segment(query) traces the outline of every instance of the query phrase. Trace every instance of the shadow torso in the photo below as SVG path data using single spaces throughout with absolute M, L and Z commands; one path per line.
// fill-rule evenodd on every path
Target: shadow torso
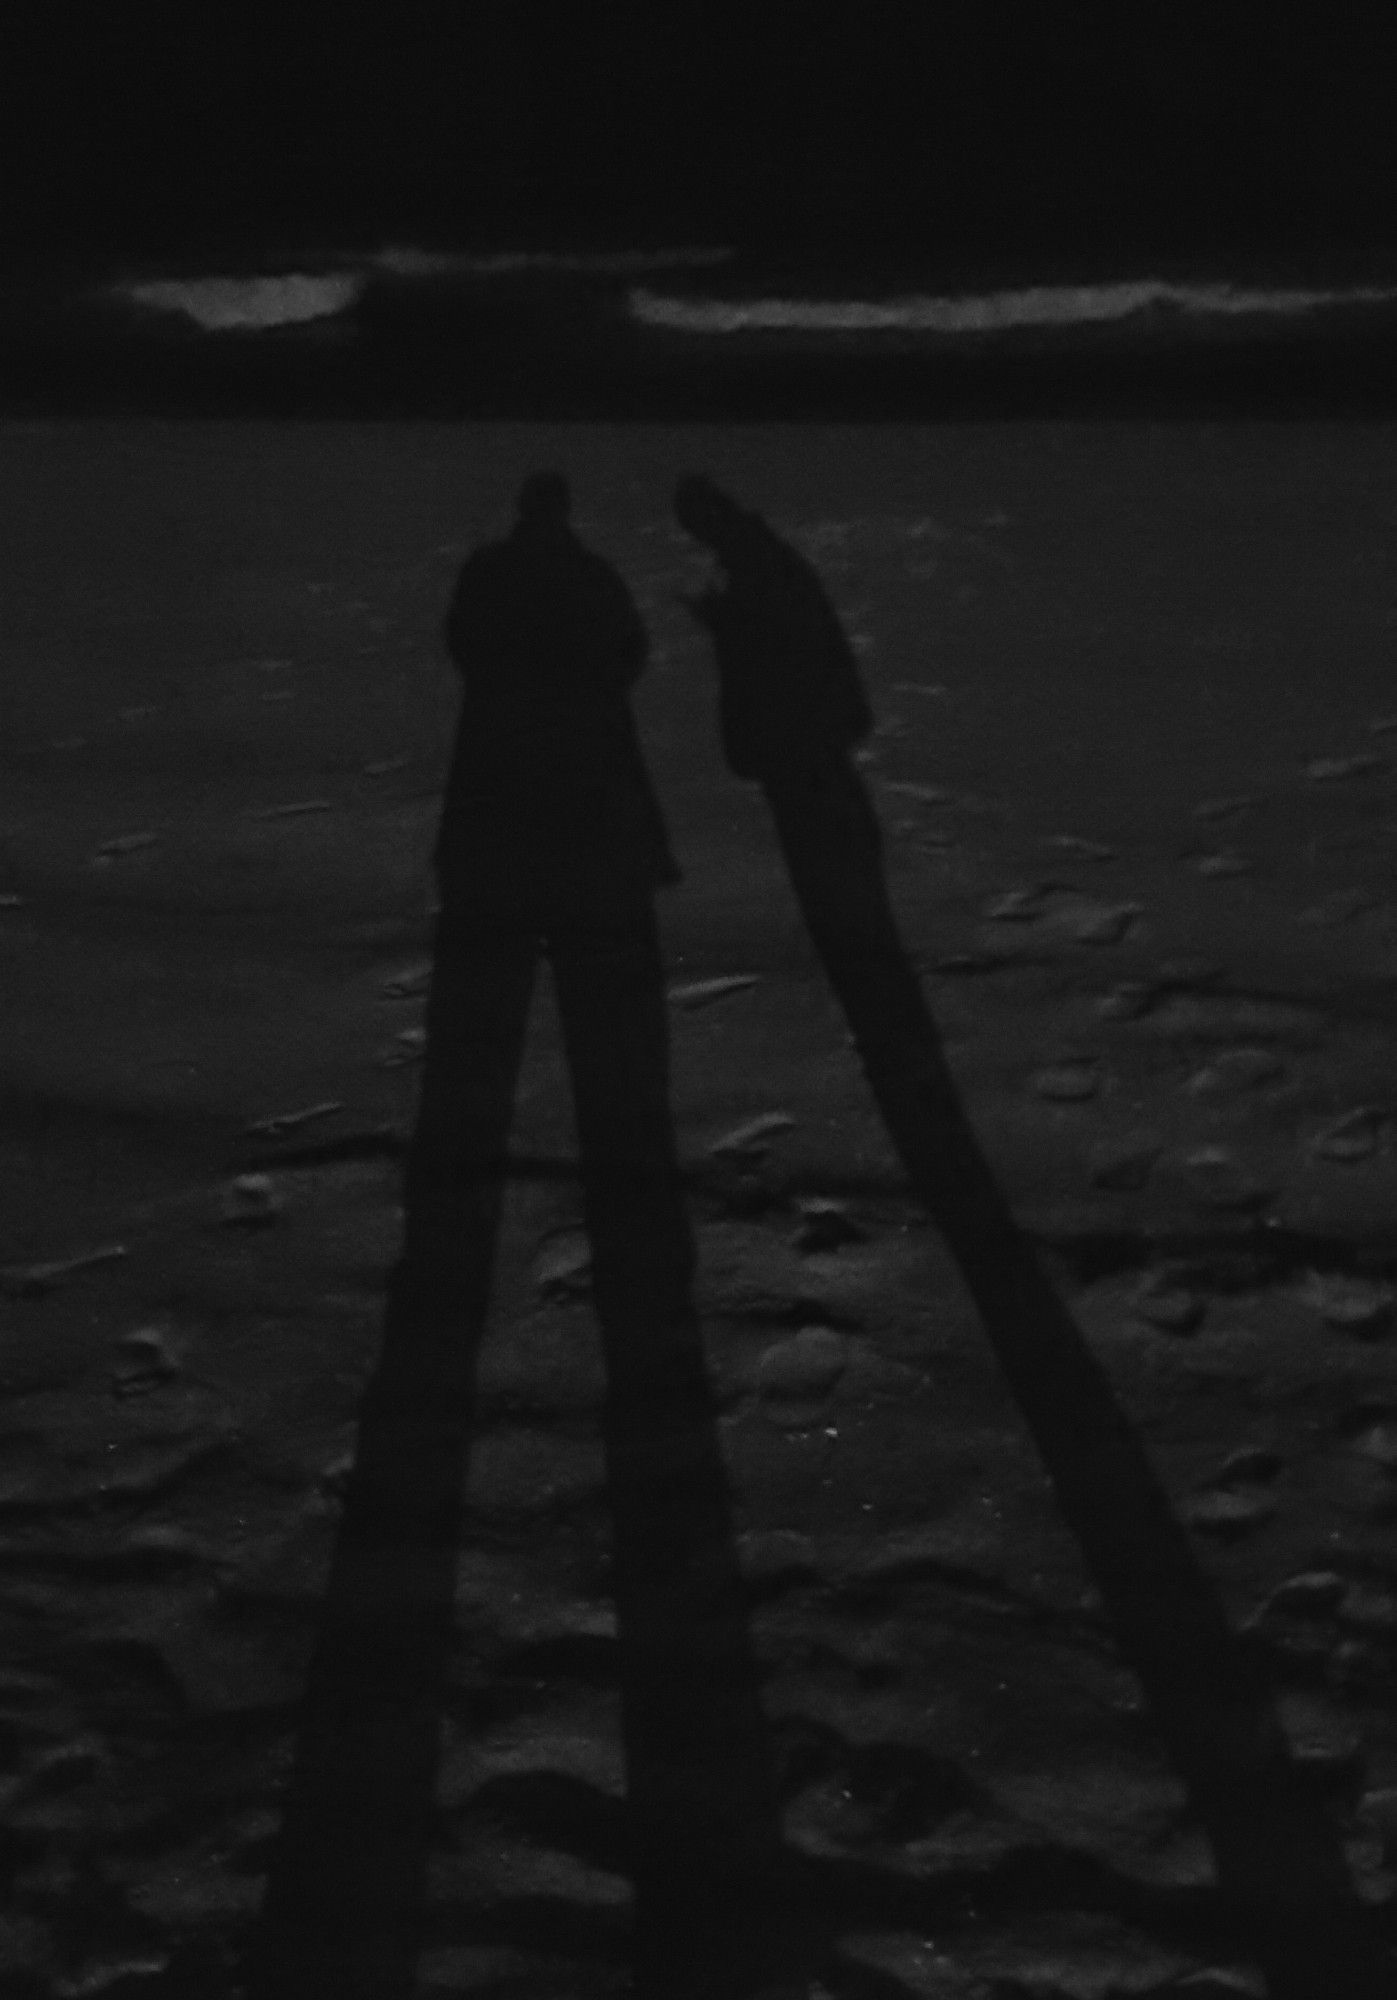
M 726 762 L 738 777 L 758 778 L 838 752 L 846 752 L 868 735 L 874 722 L 850 644 L 813 567 L 754 514 L 743 513 L 740 530 L 720 553 L 727 587 L 700 600 L 695 608 L 712 633 L 720 679 L 720 729 Z
M 506 541 L 478 549 L 463 566 L 445 627 L 446 644 L 463 682 L 463 700 L 435 855 L 444 900 L 466 896 L 504 901 L 522 911 L 646 893 L 681 878 L 644 763 L 629 699 L 648 652 L 645 630 L 620 576 L 564 527 L 548 530 L 518 528 Z

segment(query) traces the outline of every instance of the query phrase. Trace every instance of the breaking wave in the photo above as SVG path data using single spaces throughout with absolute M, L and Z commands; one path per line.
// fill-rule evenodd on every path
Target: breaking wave
M 1375 305 L 1397 300 L 1397 287 L 1356 287 L 1339 290 L 1252 288 L 1221 283 L 1185 283 L 1144 279 L 1085 286 L 1045 286 L 968 296 L 913 295 L 882 300 L 763 297 L 729 299 L 670 296 L 642 287 L 632 288 L 627 302 L 631 317 L 642 325 L 701 335 L 777 331 L 864 334 L 884 332 L 972 335 L 1026 328 L 1066 327 L 1123 321 L 1146 313 L 1195 317 L 1293 316 L 1335 307 Z
M 184 315 L 206 331 L 261 330 L 333 317 L 357 303 L 367 281 L 364 272 L 343 271 L 320 275 L 302 273 L 245 277 L 221 276 L 143 282 L 116 286 L 118 295 L 143 306 Z
M 119 299 L 161 312 L 178 314 L 206 331 L 265 330 L 331 318 L 354 307 L 376 275 L 404 280 L 480 280 L 550 274 L 625 278 L 644 272 L 710 268 L 724 263 L 734 254 L 726 248 L 682 248 L 645 251 L 581 252 L 518 251 L 481 254 L 432 250 L 404 245 L 388 246 L 338 269 L 273 274 L 184 276 L 120 282 L 111 288 Z

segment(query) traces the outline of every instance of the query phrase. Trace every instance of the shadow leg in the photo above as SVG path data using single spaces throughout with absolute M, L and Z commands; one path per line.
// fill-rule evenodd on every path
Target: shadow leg
M 295 1758 L 250 1967 L 249 2000 L 409 2000 L 414 1992 L 434 1807 L 441 1719 L 452 1655 L 454 1587 L 478 1345 L 488 1306 L 502 1192 L 505 1148 L 538 951 L 534 938 L 447 915 L 439 929 L 419 1116 L 407 1164 L 405 1252 L 390 1281 L 383 1350 L 361 1406 L 357 1449 L 303 1698 Z
M 874 1097 L 914 1187 L 947 1240 L 1114 1623 L 1118 1645 L 1147 1692 L 1157 1724 L 1212 1842 L 1221 1888 L 1277 2000 L 1323 2000 L 1340 1990 L 1352 2000 L 1383 2000 L 1397 1988 L 1392 1955 L 1353 1890 L 1338 1833 L 1294 1766 L 1263 1668 L 1236 1642 L 1220 1600 L 1102 1366 L 1044 1272 L 983 1155 L 897 930 L 883 877 L 876 823 L 862 786 L 850 767 L 833 761 L 822 771 L 784 773 L 766 785 L 791 880 L 817 950 L 849 1020 Z
M 692 1291 L 695 1251 L 679 1181 L 669 1099 L 668 1021 L 653 915 L 647 903 L 609 925 L 550 939 L 577 1110 L 586 1218 L 593 1245 L 595 1298 L 608 1368 L 606 1447 L 615 1536 L 615 1582 L 635 1887 L 637 1992 L 677 1996 L 754 1990 L 773 1948 L 770 1888 L 780 1846 L 779 1812 L 735 1546 L 732 1511 Z

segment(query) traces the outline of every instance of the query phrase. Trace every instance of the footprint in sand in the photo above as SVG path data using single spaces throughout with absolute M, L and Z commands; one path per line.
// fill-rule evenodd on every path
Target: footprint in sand
M 388 998 L 413 998 L 425 995 L 430 987 L 434 966 L 434 960 L 424 959 L 400 970 L 383 983 L 380 989 L 381 996 Z
M 1350 1441 L 1352 1450 L 1381 1468 L 1385 1472 L 1397 1478 L 1397 1415 L 1386 1415 L 1377 1417 L 1354 1435 Z
M 1092 1060 L 1072 1060 L 1047 1065 L 1036 1071 L 1030 1082 L 1035 1096 L 1051 1102 L 1079 1102 L 1094 1098 L 1099 1092 L 1101 1084 L 1100 1070 Z
M 1045 844 L 1071 858 L 1089 862 L 1109 862 L 1117 859 L 1117 850 L 1107 844 L 1088 838 L 1071 834 L 1056 834 L 1045 837 Z
M 147 1393 L 181 1373 L 181 1365 L 171 1344 L 169 1330 L 156 1324 L 136 1329 L 120 1337 L 116 1344 L 116 1356 L 111 1377 L 113 1393 L 120 1397 L 129 1397 Z
M 151 830 L 112 837 L 99 845 L 92 858 L 93 865 L 104 866 L 121 857 L 150 848 L 159 843 L 159 835 Z
M 1371 1158 L 1377 1151 L 1387 1122 L 1383 1114 L 1373 1108 L 1359 1107 L 1323 1128 L 1311 1141 L 1310 1150 L 1315 1157 L 1342 1163 L 1353 1163 Z
M 1158 967 L 1157 980 L 1161 988 L 1182 991 L 1190 991 L 1211 988 L 1222 978 L 1223 968 L 1214 961 L 1198 956 L 1184 955 L 1162 961 Z
M 1205 1303 L 1195 1292 L 1163 1272 L 1148 1274 L 1131 1298 L 1131 1311 L 1135 1318 L 1156 1329 L 1177 1334 L 1191 1334 L 1198 1329 L 1204 1319 Z
M 1390 1582 L 1374 1579 L 1359 1579 L 1351 1583 L 1338 1604 L 1337 1615 L 1339 1624 L 1389 1643 L 1397 1639 L 1397 1591 Z
M 1196 860 L 1196 871 L 1206 879 L 1226 879 L 1243 875 L 1253 872 L 1255 864 L 1251 858 L 1235 850 L 1220 850 L 1203 855 Z
M 829 1326 L 808 1326 L 769 1347 L 762 1356 L 756 1372 L 756 1388 L 765 1417 L 781 1429 L 809 1428 L 821 1420 L 825 1401 L 844 1372 L 848 1361 L 848 1340 Z
M 1268 1049 L 1248 1046 L 1222 1051 L 1189 1079 L 1185 1089 L 1193 1096 L 1206 1099 L 1220 1099 L 1236 1097 L 1281 1079 L 1285 1073 L 1283 1063 Z
M 1326 927 L 1348 922 L 1380 906 L 1380 898 L 1371 891 L 1358 886 L 1331 893 L 1320 902 L 1302 909 L 1297 916 L 1297 922 Z
M 1107 903 L 1079 893 L 1062 884 L 1048 882 L 1010 890 L 994 898 L 984 906 L 982 914 L 987 921 L 1041 924 L 1044 931 L 1068 942 L 1095 945 L 1113 945 L 1123 940 L 1141 914 L 1143 906 L 1137 903 Z
M 729 975 L 672 985 L 666 990 L 669 1004 L 689 1010 L 694 1010 L 751 988 L 759 983 L 758 975 Z
M 1343 758 L 1316 758 L 1305 765 L 1306 776 L 1313 782 L 1335 782 L 1382 772 L 1388 769 L 1387 759 L 1374 753 L 1366 753 Z
M 1151 1135 L 1126 1135 L 1118 1140 L 1104 1142 L 1093 1150 L 1089 1159 L 1089 1174 L 1093 1185 L 1106 1190 L 1133 1191 L 1145 1186 L 1163 1150 L 1161 1141 Z
M 558 1232 L 547 1239 L 536 1260 L 534 1268 L 534 1284 L 542 1298 L 556 1301 L 585 1297 L 591 1290 L 593 1255 L 590 1240 L 584 1229 L 573 1227 Z
M 285 1212 L 285 1200 L 272 1177 L 261 1172 L 238 1175 L 225 1186 L 219 1204 L 218 1219 L 225 1226 L 249 1228 L 268 1227 L 280 1220 Z
M 725 1158 L 758 1161 L 768 1153 L 773 1139 L 795 1129 L 798 1121 L 786 1111 L 771 1111 L 748 1120 L 712 1141 L 707 1149 L 710 1156 L 716 1159 Z
M 1200 801 L 1193 809 L 1194 817 L 1206 821 L 1218 821 L 1236 817 L 1251 809 L 1257 802 L 1255 795 L 1233 795 Z
M 1110 905 L 1093 903 L 1085 899 L 1078 906 L 1064 913 L 1063 926 L 1071 941 L 1082 944 L 1108 946 L 1122 942 L 1133 927 L 1144 906 L 1137 903 Z
M 1158 996 L 1158 989 L 1151 981 L 1120 981 L 1107 991 L 1096 1004 L 1097 1017 L 1105 1021 L 1125 1021 L 1139 1019 L 1149 1012 Z
M 51 1291 L 69 1277 L 80 1274 L 92 1268 L 124 1260 L 128 1254 L 124 1245 L 115 1244 L 88 1251 L 63 1260 L 0 1268 L 0 1294 L 19 1297 L 37 1297 Z
M 380 1058 L 379 1066 L 386 1069 L 407 1066 L 422 1061 L 425 1055 L 426 1041 L 426 1029 L 421 1026 L 401 1030 L 395 1038 L 395 1046 Z
M 1283 1466 L 1275 1452 L 1248 1448 L 1233 1454 L 1183 1509 L 1184 1518 L 1196 1531 L 1222 1539 L 1235 1539 L 1261 1525 L 1275 1514 L 1277 1505 L 1272 1487 Z
M 810 1198 L 798 1202 L 800 1224 L 792 1239 L 793 1247 L 805 1254 L 836 1250 L 846 1244 L 865 1240 L 867 1232 L 853 1219 L 845 1202 L 825 1198 Z
M 1380 1281 L 1329 1273 L 1311 1272 L 1302 1289 L 1302 1296 L 1326 1324 L 1340 1331 L 1367 1338 L 1381 1337 L 1391 1330 L 1396 1296 L 1391 1285 Z
M 987 920 L 998 922 L 1025 922 L 1036 921 L 1043 915 L 1050 890 L 1046 887 L 1036 886 L 1007 892 L 995 898 L 984 907 L 983 914 Z
M 1274 1197 L 1276 1188 L 1261 1181 L 1228 1149 L 1221 1147 L 1202 1147 L 1188 1154 L 1182 1162 L 1184 1179 L 1194 1203 L 1201 1208 L 1228 1211 L 1247 1211 L 1265 1207 Z
M 1255 1487 L 1211 1489 L 1195 1496 L 1183 1508 L 1184 1521 L 1198 1532 L 1224 1540 L 1236 1539 L 1270 1519 L 1276 1511 L 1276 1502 L 1271 1494 Z

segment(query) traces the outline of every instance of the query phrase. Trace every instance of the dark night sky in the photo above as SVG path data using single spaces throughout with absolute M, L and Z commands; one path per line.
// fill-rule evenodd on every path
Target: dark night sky
M 11 256 L 154 254 L 402 237 L 471 243 L 560 239 L 779 240 L 812 257 L 856 243 L 894 250 L 931 241 L 998 252 L 1098 250 L 1379 246 L 1392 235 L 1397 167 L 1385 6 L 1280 10 L 1258 40 L 1241 8 L 1133 5 L 877 5 L 831 10 L 779 0 L 742 8 L 496 0 L 253 10 L 168 0 L 106 5 L 10 0 L 0 32 L 0 165 L 8 198 L 3 227 Z

